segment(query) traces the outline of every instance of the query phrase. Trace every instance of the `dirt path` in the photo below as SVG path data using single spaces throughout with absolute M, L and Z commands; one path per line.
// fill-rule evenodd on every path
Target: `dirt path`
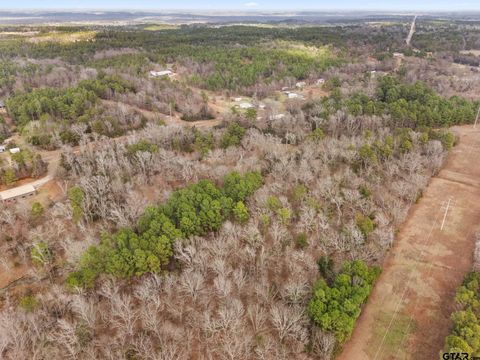
M 411 25 L 409 33 L 406 39 L 406 43 L 409 47 L 410 46 L 412 38 L 415 32 L 415 28 L 416 24 L 417 16 L 415 16 Z
M 433 178 L 420 201 L 412 208 L 406 221 L 400 230 L 394 246 L 384 264 L 384 270 L 373 291 L 356 325 L 352 338 L 345 346 L 338 359 L 342 360 L 417 359 L 438 359 L 447 334 L 451 325 L 450 316 L 453 310 L 455 290 L 461 283 L 466 272 L 472 268 L 474 245 L 474 234 L 480 227 L 480 163 L 478 159 L 480 151 L 480 128 L 474 129 L 471 125 L 452 129 L 459 135 L 460 142 L 452 151 L 444 167 L 437 176 Z

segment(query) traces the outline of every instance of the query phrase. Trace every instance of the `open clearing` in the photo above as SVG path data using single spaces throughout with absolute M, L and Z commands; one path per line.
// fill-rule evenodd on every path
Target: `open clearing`
M 451 325 L 450 316 L 453 310 L 455 291 L 472 265 L 474 248 L 474 235 L 480 224 L 480 164 L 477 159 L 480 151 L 480 128 L 474 129 L 472 125 L 452 128 L 459 137 L 459 143 L 451 152 L 442 170 L 431 181 L 419 202 L 413 206 L 406 221 L 400 230 L 395 243 L 385 262 L 383 272 L 374 289 L 358 321 L 352 337 L 338 358 L 342 360 L 353 359 L 438 359 Z

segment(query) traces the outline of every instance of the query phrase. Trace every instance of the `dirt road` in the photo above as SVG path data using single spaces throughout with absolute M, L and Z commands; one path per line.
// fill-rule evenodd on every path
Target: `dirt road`
M 450 154 L 444 167 L 437 176 L 433 178 L 420 201 L 412 208 L 406 221 L 402 227 L 384 265 L 384 270 L 373 291 L 358 321 L 352 337 L 338 358 L 344 360 L 414 359 L 419 360 L 439 359 L 439 355 L 451 325 L 450 316 L 453 310 L 455 290 L 461 283 L 466 272 L 470 271 L 473 262 L 474 236 L 480 225 L 480 163 L 478 159 L 480 155 L 480 127 L 465 126 L 452 129 L 458 134 L 460 141 Z
M 415 32 L 415 28 L 416 24 L 417 16 L 415 16 L 411 25 L 409 33 L 406 39 L 406 43 L 409 47 L 410 46 L 412 38 Z

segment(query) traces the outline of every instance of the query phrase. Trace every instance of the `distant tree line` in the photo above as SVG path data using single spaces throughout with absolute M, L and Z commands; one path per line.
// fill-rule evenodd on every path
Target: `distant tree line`
M 441 97 L 424 83 L 406 84 L 401 82 L 398 78 L 391 76 L 385 76 L 379 79 L 376 96 L 372 98 L 362 93 L 358 93 L 346 101 L 347 110 L 353 115 L 377 115 L 390 114 L 394 127 L 408 127 L 414 129 L 421 127 L 448 127 L 454 125 L 470 123 L 474 120 L 479 103 L 470 101 L 458 96 L 454 96 L 448 99 Z

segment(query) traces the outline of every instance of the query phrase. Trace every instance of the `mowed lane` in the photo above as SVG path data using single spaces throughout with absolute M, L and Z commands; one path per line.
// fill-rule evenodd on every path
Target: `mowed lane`
M 376 285 L 358 321 L 351 339 L 346 344 L 338 359 L 343 360 L 415 359 L 422 360 L 438 359 L 451 325 L 450 316 L 453 310 L 455 290 L 461 283 L 465 274 L 472 268 L 474 247 L 474 234 L 480 227 L 480 128 L 474 129 L 471 125 L 452 128 L 459 136 L 460 142 L 451 152 L 444 167 L 437 176 L 432 179 L 419 202 L 412 208 L 406 221 L 401 228 L 394 245 L 386 259 L 383 272 Z

